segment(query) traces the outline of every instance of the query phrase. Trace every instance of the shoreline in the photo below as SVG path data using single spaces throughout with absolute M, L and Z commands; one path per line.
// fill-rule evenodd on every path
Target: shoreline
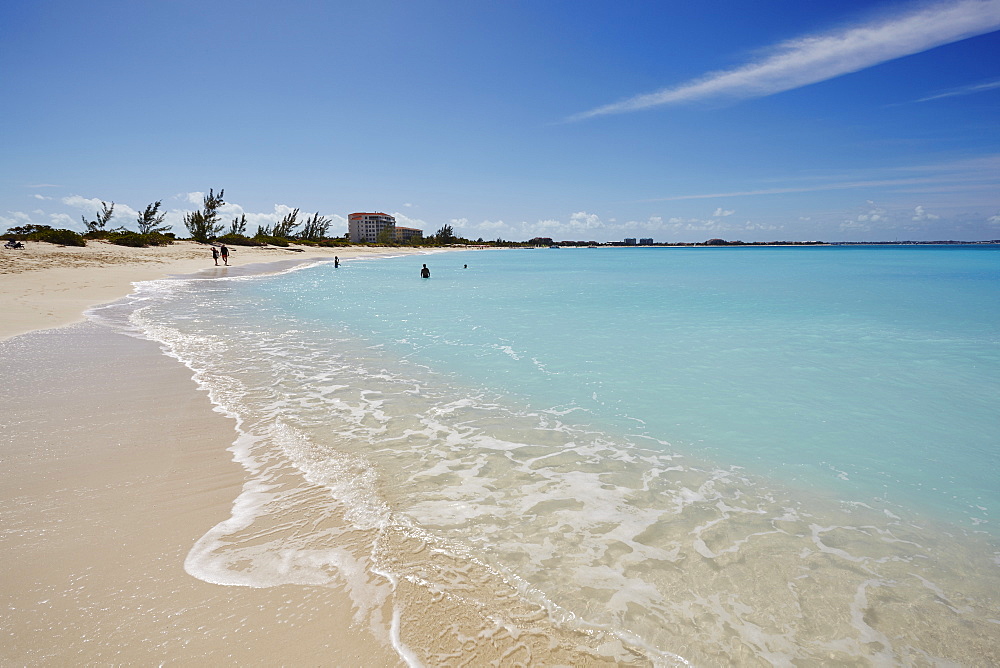
M 0 255 L 0 348 L 3 456 L 0 462 L 0 500 L 6 509 L 0 544 L 7 558 L 0 567 L 5 583 L 0 616 L 8 637 L 0 654 L 3 664 L 46 665 L 55 662 L 150 664 L 209 662 L 225 665 L 275 663 L 403 666 L 390 638 L 358 614 L 344 586 L 258 588 L 216 585 L 193 577 L 184 570 L 185 559 L 195 542 L 216 524 L 227 519 L 247 477 L 230 450 L 237 435 L 233 419 L 220 414 L 184 364 L 162 353 L 159 345 L 86 320 L 86 310 L 129 296 L 135 282 L 173 277 L 203 278 L 270 273 L 315 261 L 426 253 L 415 249 L 343 248 L 288 252 L 237 248 L 230 267 L 214 267 L 208 246 L 183 241 L 168 247 L 137 249 L 98 244 L 80 249 L 37 243 Z
M 332 261 L 335 256 L 345 260 L 411 254 L 427 254 L 427 249 L 352 246 L 331 248 L 299 247 L 239 247 L 231 250 L 230 266 L 213 266 L 210 246 L 190 241 L 179 241 L 169 246 L 146 248 L 129 248 L 92 240 L 86 247 L 67 247 L 28 241 L 23 250 L 4 249 L 0 254 L 0 311 L 4 316 L 0 321 L 0 341 L 26 333 L 85 321 L 85 312 L 95 306 L 115 301 L 132 293 L 132 283 L 180 276 L 210 278 L 280 271 L 282 267 L 314 261 Z
M 219 665 L 280 664 L 402 665 L 390 644 L 354 615 L 351 601 L 343 587 L 303 587 L 293 596 L 287 587 L 258 588 L 215 585 L 190 576 L 184 569 L 185 556 L 206 530 L 227 519 L 246 477 L 229 450 L 236 435 L 233 420 L 220 415 L 203 391 L 197 391 L 189 369 L 161 352 L 156 343 L 122 334 L 94 322 L 29 333 L 0 343 L 0 369 L 7 382 L 0 391 L 3 406 L 4 457 L 0 463 L 0 498 L 5 509 L 0 544 L 4 553 L 0 619 L 7 636 L 0 653 L 0 663 L 13 665 L 214 663 Z

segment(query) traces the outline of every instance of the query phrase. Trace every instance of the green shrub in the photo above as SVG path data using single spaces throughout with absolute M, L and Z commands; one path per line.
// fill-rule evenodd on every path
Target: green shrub
M 146 247 L 148 244 L 144 236 L 134 232 L 121 232 L 114 233 L 107 237 L 108 241 L 113 244 L 129 247 Z
M 66 246 L 86 246 L 86 241 L 79 233 L 66 229 L 47 229 L 28 235 L 28 239 Z
M 263 246 L 266 242 L 260 240 L 255 238 L 250 238 L 243 235 L 230 233 L 215 239 L 215 242 L 232 246 Z
M 341 238 L 342 239 L 326 239 L 319 242 L 318 241 L 318 245 L 322 247 L 338 247 L 347 246 L 351 245 L 349 241 Z
M 144 237 L 150 246 L 161 246 L 173 244 L 175 239 L 172 233 L 151 232 L 140 236 Z
M 108 233 L 104 238 L 112 244 L 130 247 L 162 246 L 172 244 L 174 241 L 173 234 L 169 236 L 165 234 L 156 232 L 152 232 L 145 234 L 141 234 L 129 231 L 117 231 Z
M 262 235 L 254 236 L 254 240 L 262 243 L 262 244 L 268 244 L 276 246 L 285 247 L 289 246 L 288 240 L 280 237 Z

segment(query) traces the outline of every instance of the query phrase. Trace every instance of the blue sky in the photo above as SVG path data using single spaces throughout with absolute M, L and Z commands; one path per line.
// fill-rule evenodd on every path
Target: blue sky
M 780 240 L 1000 239 L 1000 0 L 953 0 L 946 2 L 644 1 L 254 2 L 8 0 L 0 6 L 0 229 L 29 222 L 81 229 L 80 214 L 93 217 L 101 200 L 116 202 L 116 223 L 134 227 L 135 212 L 160 199 L 176 227 L 209 188 L 225 188 L 227 218 L 246 212 L 253 231 L 295 207 L 333 217 L 332 233 L 343 233 L 350 211 L 383 211 L 430 234 L 447 222 L 468 238 L 528 239 L 534 236 L 602 241 L 641 236 L 661 241 Z

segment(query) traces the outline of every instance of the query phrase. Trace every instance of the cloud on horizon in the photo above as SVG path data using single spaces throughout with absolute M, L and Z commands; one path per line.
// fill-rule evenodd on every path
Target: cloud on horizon
M 808 35 L 773 46 L 764 58 L 732 70 L 709 73 L 700 79 L 652 93 L 640 95 L 571 116 L 566 120 L 577 121 L 599 116 L 632 112 L 670 104 L 677 104 L 725 96 L 740 98 L 762 97 L 798 88 L 869 68 L 885 62 L 1000 29 L 1000 0 L 961 0 L 917 7 L 908 13 L 823 34 Z

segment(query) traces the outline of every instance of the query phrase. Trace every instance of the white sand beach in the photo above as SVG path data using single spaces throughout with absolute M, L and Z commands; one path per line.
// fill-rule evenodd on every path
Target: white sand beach
M 3 589 L 0 595 L 0 662 L 4 665 L 400 665 L 388 639 L 355 620 L 351 601 L 343 591 L 328 587 L 266 588 L 215 586 L 192 577 L 184 571 L 185 554 L 207 529 L 226 518 L 243 482 L 243 471 L 227 451 L 235 436 L 233 421 L 217 414 L 184 365 L 161 354 L 156 345 L 83 321 L 86 308 L 128 295 L 132 282 L 206 270 L 212 275 L 225 275 L 252 263 L 385 253 L 385 249 L 353 248 L 295 250 L 234 248 L 230 268 L 214 266 L 209 247 L 187 241 L 160 248 L 137 249 L 92 242 L 83 249 L 28 242 L 26 250 L 4 250 L 0 260 L 0 370 L 0 504 L 4 509 L 0 542 Z
M 278 247 L 231 247 L 230 267 L 214 265 L 210 246 L 190 241 L 179 241 L 169 246 L 146 248 L 130 248 L 92 240 L 86 247 L 69 247 L 29 241 L 22 250 L 2 249 L 0 262 L 0 340 L 33 330 L 55 327 L 82 321 L 87 307 L 112 301 L 129 294 L 133 282 L 198 273 L 204 276 L 225 276 L 254 264 L 254 271 L 267 271 L 258 263 L 267 263 L 339 258 L 346 259 L 362 256 L 396 255 L 422 252 L 412 248 L 387 248 L 358 246 L 335 248 L 302 246 Z

